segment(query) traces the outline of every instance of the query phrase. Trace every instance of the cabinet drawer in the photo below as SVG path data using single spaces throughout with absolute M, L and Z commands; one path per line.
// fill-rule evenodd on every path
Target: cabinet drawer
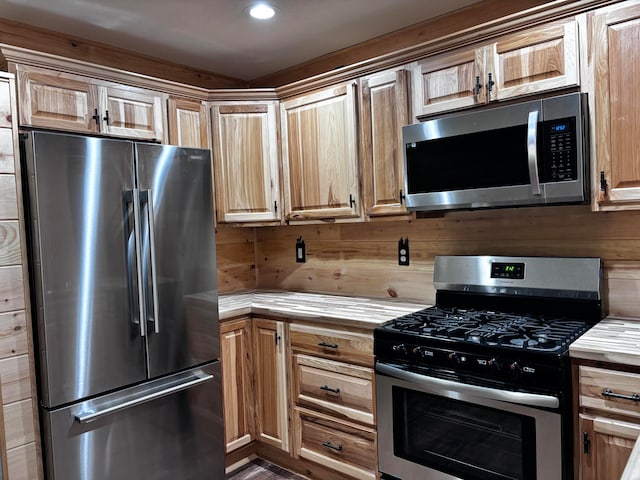
M 340 472 L 345 475 L 362 480 L 375 480 L 377 471 L 376 433 L 372 430 L 339 423 L 325 417 L 313 415 L 305 411 L 296 409 L 296 418 L 298 437 L 296 443 L 296 455 Z
M 373 367 L 374 362 L 373 349 L 373 334 L 350 332 L 342 330 L 293 323 L 290 327 L 291 344 L 293 351 L 350 363 Z
M 640 374 L 631 373 L 584 366 L 579 366 L 580 394 L 580 406 L 594 408 L 612 413 L 622 414 L 640 418 Z M 638 395 L 637 400 L 633 400 L 634 395 Z
M 294 355 L 294 384 L 296 403 L 324 411 L 333 415 L 371 425 L 374 424 L 373 380 L 373 369 L 355 366 L 329 360 L 303 355 Z

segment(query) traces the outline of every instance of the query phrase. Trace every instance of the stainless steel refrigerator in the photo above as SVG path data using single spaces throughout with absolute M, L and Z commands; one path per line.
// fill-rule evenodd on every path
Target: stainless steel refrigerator
M 166 480 L 220 480 L 224 478 L 224 453 L 216 271 L 210 157 L 206 150 L 34 131 L 22 136 L 28 222 L 34 322 L 36 330 L 38 379 L 47 478 L 58 480 Z

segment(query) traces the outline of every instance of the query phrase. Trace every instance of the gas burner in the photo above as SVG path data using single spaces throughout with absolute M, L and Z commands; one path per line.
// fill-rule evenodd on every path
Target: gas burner
M 560 350 L 586 330 L 586 323 L 562 318 L 546 317 L 542 315 L 525 315 L 505 313 L 496 311 L 453 308 L 444 308 L 436 306 L 398 318 L 386 324 L 385 328 L 411 335 L 445 339 L 481 345 L 546 352 L 555 352 Z

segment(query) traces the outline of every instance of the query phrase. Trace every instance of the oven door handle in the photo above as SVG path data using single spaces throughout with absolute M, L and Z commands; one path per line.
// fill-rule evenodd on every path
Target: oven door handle
M 461 383 L 406 371 L 383 363 L 379 363 L 375 366 L 377 372 L 399 379 L 414 383 L 429 388 L 446 389 L 460 393 L 467 394 L 471 394 L 489 399 L 536 407 L 559 408 L 559 399 L 553 396 L 500 390 L 491 388 Z

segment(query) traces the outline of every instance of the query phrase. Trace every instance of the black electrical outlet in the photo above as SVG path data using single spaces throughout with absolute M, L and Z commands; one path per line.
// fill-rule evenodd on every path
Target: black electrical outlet
M 298 263 L 302 263 L 306 262 L 306 254 L 305 243 L 300 236 L 297 240 L 296 243 L 296 262 Z
M 409 247 L 409 238 L 401 238 L 398 243 L 398 265 L 406 266 L 410 264 Z

